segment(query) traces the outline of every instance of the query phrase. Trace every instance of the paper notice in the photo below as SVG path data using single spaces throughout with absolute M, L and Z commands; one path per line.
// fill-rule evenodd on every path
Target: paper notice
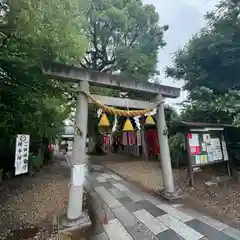
M 210 142 L 211 146 L 213 150 L 216 149 L 215 140 L 216 139 L 211 139 Z
M 221 149 L 217 149 L 213 150 L 212 154 L 213 152 L 213 161 L 218 161 L 223 159 L 221 158 L 223 158 Z
M 218 149 L 214 152 L 216 152 L 216 160 L 222 160 L 223 159 L 222 150 L 220 149 Z
M 208 153 L 212 152 L 212 146 L 211 145 L 207 145 L 207 151 Z
M 201 155 L 201 164 L 207 163 L 208 162 L 207 155 Z
M 218 138 L 216 138 L 215 141 L 216 148 L 221 148 L 221 146 L 220 139 Z
M 210 162 L 213 162 L 214 161 L 213 158 L 213 152 L 209 152 L 207 153 L 208 157 L 208 161 Z
M 203 142 L 202 145 L 202 151 L 207 151 L 206 143 Z
M 210 143 L 211 141 L 211 145 L 213 150 L 216 149 L 221 148 L 220 141 L 220 139 L 218 138 L 211 138 Z
M 84 163 L 83 165 L 73 165 L 72 170 L 72 185 L 75 186 L 79 186 L 83 185 L 84 181 L 85 167 Z
M 200 154 L 200 147 L 198 146 L 191 146 L 190 148 L 190 152 L 192 155 L 196 154 Z
M 210 134 L 203 134 L 203 141 L 206 143 L 210 143 Z
M 201 156 L 200 155 L 196 155 L 195 158 L 196 164 L 201 164 L 201 159 L 200 158 Z
M 200 144 L 199 143 L 199 139 L 198 134 L 188 134 L 189 143 L 190 147 L 193 146 L 199 146 Z

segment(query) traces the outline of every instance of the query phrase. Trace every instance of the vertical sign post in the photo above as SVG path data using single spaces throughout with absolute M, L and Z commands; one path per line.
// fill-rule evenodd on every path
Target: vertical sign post
M 29 148 L 30 136 L 28 135 L 19 135 L 21 134 L 17 135 L 16 140 L 15 159 L 15 175 L 18 175 L 23 174 L 28 172 L 28 166 Z

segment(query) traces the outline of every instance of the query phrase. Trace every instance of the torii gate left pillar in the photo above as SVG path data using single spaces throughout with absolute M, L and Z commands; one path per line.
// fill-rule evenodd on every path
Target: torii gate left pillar
M 144 83 L 134 80 L 125 80 L 120 77 L 104 73 L 92 71 L 76 67 L 63 65 L 58 63 L 53 63 L 43 66 L 42 70 L 44 74 L 66 81 L 73 82 L 80 82 L 80 87 L 82 91 L 89 92 L 89 84 L 96 86 L 109 87 L 129 91 L 136 91 L 144 93 L 145 97 L 149 96 L 152 98 L 157 96 L 158 129 L 162 171 L 163 171 L 164 193 L 168 197 L 176 197 L 175 191 L 169 149 L 166 127 L 164 110 L 164 106 L 162 101 L 162 97 L 177 98 L 180 94 L 180 89 L 153 83 Z M 75 224 L 82 223 L 87 220 L 82 212 L 82 200 L 84 176 L 84 164 L 86 160 L 85 147 L 86 135 L 87 129 L 88 101 L 85 95 L 79 92 L 77 100 L 76 119 L 76 125 L 82 132 L 81 136 L 77 134 L 74 138 L 74 148 L 72 161 L 73 165 L 71 177 L 71 182 L 66 225 L 70 226 Z
M 88 117 L 88 100 L 86 95 L 81 92 L 89 92 L 89 83 L 86 81 L 80 81 L 79 85 L 80 89 L 77 95 L 76 114 L 75 118 L 76 126 L 73 147 L 73 151 L 71 159 L 72 168 L 71 171 L 71 177 L 69 195 L 67 214 L 67 219 L 63 223 L 64 225 L 68 226 L 84 223 L 82 224 L 89 222 L 89 217 L 82 210 L 83 191 L 84 177 L 85 165 L 87 162 L 87 156 L 85 152 L 86 142 L 87 129 Z M 79 133 L 78 129 L 81 131 Z

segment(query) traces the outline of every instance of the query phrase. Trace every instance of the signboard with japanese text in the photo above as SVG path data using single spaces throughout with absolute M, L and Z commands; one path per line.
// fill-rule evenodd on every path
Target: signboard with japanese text
M 215 129 L 208 130 L 204 129 L 190 129 L 186 137 L 188 149 L 189 169 L 189 180 L 190 186 L 194 186 L 194 178 L 193 174 L 196 170 L 201 172 L 201 166 L 222 162 L 226 162 L 227 171 L 229 176 L 231 175 L 229 164 L 229 159 L 227 151 L 227 147 L 224 138 L 223 130 Z
M 16 136 L 16 140 L 15 159 L 15 175 L 18 175 L 23 174 L 28 172 L 28 167 L 29 149 L 30 137 L 31 136 L 27 135 L 20 134 Z
M 188 133 L 188 138 L 187 136 L 188 142 L 189 152 L 192 166 L 196 166 L 210 164 L 215 162 L 226 161 L 228 160 L 228 156 L 226 146 L 223 135 L 220 131 L 216 131 L 204 132 L 198 131 L 200 132 L 192 132 Z

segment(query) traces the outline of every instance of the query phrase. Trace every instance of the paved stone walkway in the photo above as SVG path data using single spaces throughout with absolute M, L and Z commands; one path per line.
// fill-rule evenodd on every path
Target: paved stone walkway
M 148 240 L 150 239 L 173 240 L 240 240 L 240 231 L 232 228 L 223 223 L 190 209 L 185 208 L 183 205 L 167 203 L 153 196 L 142 191 L 137 187 L 128 182 L 105 168 L 104 172 L 91 172 L 88 176 L 85 182 L 85 187 L 92 197 L 94 207 L 97 212 L 97 222 L 94 228 L 92 240 Z

